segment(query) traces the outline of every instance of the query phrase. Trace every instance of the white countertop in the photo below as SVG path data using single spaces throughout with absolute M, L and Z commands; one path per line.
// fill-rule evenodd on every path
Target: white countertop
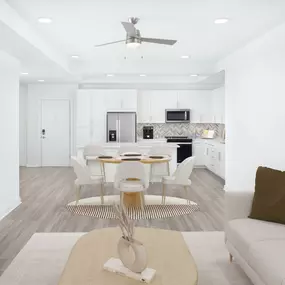
M 225 141 L 221 138 L 208 139 L 200 138 L 195 138 L 197 139 L 193 139 L 194 144 L 196 142 L 211 144 L 214 145 L 220 144 L 225 145 Z
M 174 148 L 180 148 L 178 147 L 180 146 L 175 143 L 168 143 L 161 141 L 160 142 L 160 143 L 156 141 L 157 142 L 152 142 L 152 140 L 147 140 L 147 142 L 143 141 L 144 142 L 140 141 L 137 143 L 118 143 L 116 142 L 112 143 L 112 142 L 101 144 L 103 148 L 110 149 L 119 149 L 121 146 L 128 145 L 128 146 L 137 145 L 141 148 L 150 148 L 154 147 L 158 145 L 165 147 Z M 85 147 L 83 146 L 77 146 L 77 149 L 82 149 Z

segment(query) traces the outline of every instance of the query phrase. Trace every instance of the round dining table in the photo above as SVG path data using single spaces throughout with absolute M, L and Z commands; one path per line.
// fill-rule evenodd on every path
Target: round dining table
M 167 163 L 167 167 L 168 175 L 170 175 L 170 169 L 169 162 L 171 161 L 171 157 L 167 155 L 155 156 L 156 155 L 150 156 L 146 155 L 134 156 L 128 156 L 120 155 L 118 156 L 113 157 L 105 156 L 86 156 L 86 160 L 88 161 L 92 160 L 96 160 L 101 162 L 103 173 L 105 173 L 105 166 L 104 166 L 106 163 L 119 164 L 123 162 L 131 162 L 136 161 L 145 164 L 152 164 Z M 125 192 L 123 193 L 123 197 L 124 205 L 127 207 L 140 207 L 143 203 L 144 205 L 144 201 L 141 201 L 142 197 L 139 192 Z M 126 180 L 135 180 L 136 178 L 131 177 Z

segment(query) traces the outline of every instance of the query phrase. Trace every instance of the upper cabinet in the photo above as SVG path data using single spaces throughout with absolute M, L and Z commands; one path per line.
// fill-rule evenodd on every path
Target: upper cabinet
M 152 91 L 153 93 L 151 97 L 151 122 L 156 123 L 165 123 L 165 110 L 168 109 L 173 109 L 177 108 L 177 96 L 175 91 L 164 91 L 159 90 L 155 91 Z
M 225 90 L 224 86 L 219 88 L 212 91 L 212 104 L 211 108 L 212 112 L 213 120 L 214 123 L 225 123 Z
M 193 123 L 207 123 L 211 122 L 211 95 L 212 97 L 211 91 L 207 90 L 182 90 L 178 92 L 178 108 L 187 108 L 191 110 L 190 113 L 190 122 Z
M 77 94 L 76 131 L 76 145 L 85 145 L 91 143 L 102 143 L 106 141 L 106 113 L 109 111 L 137 111 L 137 90 L 129 90 L 95 89 L 85 90 L 78 90 Z
M 214 117 L 211 110 L 212 106 L 212 91 L 208 90 L 148 90 L 144 91 L 138 91 L 138 122 L 143 123 L 165 123 L 165 109 L 190 109 L 190 123 L 214 123 Z
M 115 90 L 109 89 L 107 90 L 98 90 L 103 96 L 104 94 L 105 102 L 105 109 L 108 111 L 116 110 L 120 111 L 123 110 L 133 111 L 137 111 L 137 91 L 135 90 Z
M 138 92 L 137 99 L 137 115 L 138 123 L 150 123 L 152 118 L 151 117 L 151 95 L 152 95 L 151 91 L 143 91 L 139 90 Z
M 138 93 L 138 123 L 165 123 L 165 109 L 173 109 L 177 108 L 177 91 L 169 90 L 139 90 Z

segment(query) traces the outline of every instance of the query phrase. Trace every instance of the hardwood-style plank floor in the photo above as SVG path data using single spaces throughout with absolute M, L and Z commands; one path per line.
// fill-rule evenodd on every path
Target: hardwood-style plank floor
M 111 227 L 117 224 L 115 220 L 106 220 L 74 215 L 65 209 L 65 205 L 74 199 L 74 181 L 75 177 L 72 168 L 20 168 L 20 195 L 23 203 L 10 213 L 10 214 L 0 221 L 0 275 L 5 270 L 14 258 L 35 232 L 87 232 L 96 228 Z M 207 170 L 203 169 L 195 169 L 191 175 L 192 184 L 189 193 L 190 199 L 198 203 L 200 207 L 200 211 L 191 215 L 159 220 L 141 220 L 137 222 L 137 226 L 153 227 L 183 231 L 208 231 L 223 230 L 224 216 L 224 190 L 223 192 L 224 181 Z M 100 188 L 88 188 L 82 191 L 82 198 L 99 195 Z M 183 197 L 185 194 L 182 188 L 169 188 L 166 195 L 170 196 Z M 149 193 L 161 195 L 161 189 L 160 184 L 156 183 L 150 186 Z M 111 184 L 106 185 L 106 194 L 116 193 Z

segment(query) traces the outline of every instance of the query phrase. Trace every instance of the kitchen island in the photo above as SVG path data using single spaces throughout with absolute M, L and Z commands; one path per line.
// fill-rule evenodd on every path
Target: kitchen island
M 143 155 L 148 155 L 153 147 L 160 147 L 169 149 L 169 153 L 171 154 L 171 159 L 169 163 L 170 173 L 171 174 L 176 170 L 177 166 L 177 151 L 178 145 L 174 143 L 154 142 L 149 142 L 141 141 L 138 143 L 132 143 L 134 144 L 126 143 L 108 143 L 102 144 L 106 155 L 114 157 L 118 156 L 118 152 L 121 146 L 131 146 L 136 145 L 139 147 L 140 151 Z M 157 163 L 152 166 L 152 173 L 153 181 L 160 181 L 159 177 L 167 174 L 167 167 L 168 169 L 167 163 Z M 106 182 L 114 182 L 117 164 L 105 163 Z M 100 173 L 100 163 L 94 160 L 87 160 L 87 163 L 91 170 L 92 174 L 96 175 L 96 174 Z M 77 148 L 77 155 L 83 157 L 83 153 L 84 147 L 79 145 Z M 144 164 L 145 169 L 146 173 L 150 173 L 150 164 Z

